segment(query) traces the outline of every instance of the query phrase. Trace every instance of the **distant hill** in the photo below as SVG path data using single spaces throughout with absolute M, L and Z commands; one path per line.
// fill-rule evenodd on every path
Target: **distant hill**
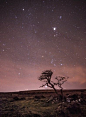
M 8 97 L 16 95 L 24 95 L 22 96 L 26 95 L 24 96 L 30 96 L 41 95 L 48 96 L 54 94 L 55 96 L 55 94 L 54 90 L 53 90 L 47 89 L 49 90 L 29 90 L 25 91 L 11 92 L 0 92 L 0 97 L 8 96 L 6 97 Z M 72 94 L 76 93 L 80 94 L 82 92 L 86 93 L 86 89 L 74 89 L 76 90 L 72 89 L 74 90 L 63 90 L 63 93 L 66 94 Z M 60 90 L 57 90 L 58 94 L 60 94 Z

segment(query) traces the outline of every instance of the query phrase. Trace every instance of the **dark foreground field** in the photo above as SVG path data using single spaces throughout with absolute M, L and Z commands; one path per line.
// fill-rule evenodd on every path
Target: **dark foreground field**
M 53 91 L 54 90 L 37 90 L 35 91 L 26 91 L 16 92 L 4 93 L 0 93 L 0 117 L 86 117 L 86 90 L 64 90 L 64 98 L 62 102 L 61 100 L 60 91 L 57 92 L 59 92 L 59 96 L 57 97 Z

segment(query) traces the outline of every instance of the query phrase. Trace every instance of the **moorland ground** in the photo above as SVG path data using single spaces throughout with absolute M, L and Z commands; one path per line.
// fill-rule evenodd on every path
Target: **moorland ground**
M 0 93 L 0 117 L 86 117 L 86 90 L 63 90 L 64 98 L 61 102 L 60 97 L 60 91 L 58 91 L 58 95 L 57 97 L 53 90 L 34 90 L 32 91 L 24 91 L 16 92 L 4 93 Z

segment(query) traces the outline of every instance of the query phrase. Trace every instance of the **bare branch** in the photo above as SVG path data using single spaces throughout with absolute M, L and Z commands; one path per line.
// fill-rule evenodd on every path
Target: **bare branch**
M 41 86 L 39 87 L 43 87 L 47 85 L 47 83 Z
M 51 86 L 50 86 L 47 82 L 47 86 L 51 88 L 53 87 Z

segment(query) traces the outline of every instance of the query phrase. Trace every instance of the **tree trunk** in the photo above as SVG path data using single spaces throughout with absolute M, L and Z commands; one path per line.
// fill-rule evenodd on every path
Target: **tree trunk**
M 63 90 L 61 88 L 61 93 L 62 99 L 63 101 Z
M 53 84 L 50 83 L 50 84 L 54 90 L 56 94 L 57 96 L 58 94 L 58 93 Z

